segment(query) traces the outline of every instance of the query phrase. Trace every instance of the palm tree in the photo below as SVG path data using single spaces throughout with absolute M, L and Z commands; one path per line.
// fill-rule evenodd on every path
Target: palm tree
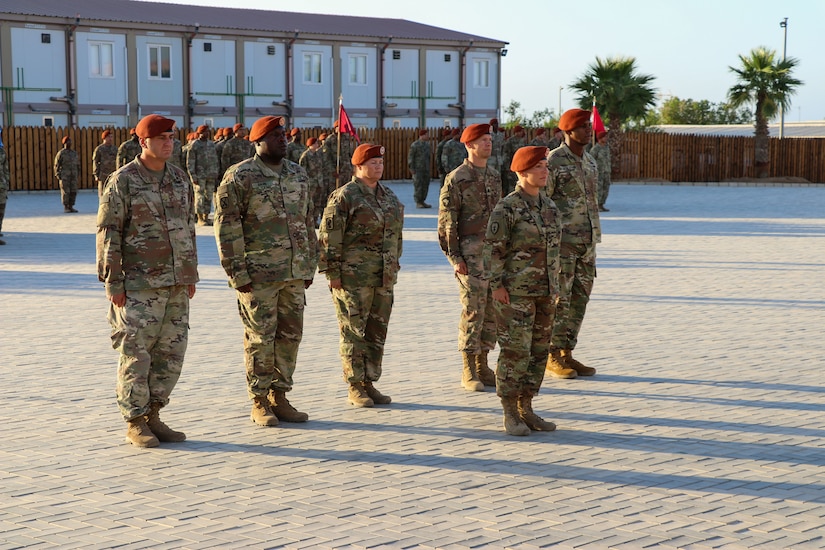
M 792 77 L 791 72 L 799 62 L 794 58 L 777 60 L 775 51 L 762 46 L 751 50 L 748 56 L 740 54 L 741 68 L 729 67 L 731 71 L 737 75 L 737 83 L 728 90 L 728 99 L 732 106 L 755 105 L 755 164 L 758 178 L 769 176 L 770 152 L 770 143 L 768 127 L 768 120 L 776 114 L 780 107 L 787 111 L 790 106 L 790 98 L 795 92 L 797 87 L 802 85 L 802 81 Z
M 606 115 L 606 124 L 610 131 L 608 141 L 611 154 L 611 162 L 614 175 L 618 173 L 622 135 L 622 127 L 628 120 L 644 118 L 649 108 L 655 103 L 655 88 L 651 87 L 654 76 L 637 73 L 636 60 L 632 57 L 609 57 L 605 59 L 596 57 L 596 62 L 590 65 L 584 75 L 569 87 L 578 92 L 577 100 L 581 108 L 590 109 L 594 100 L 600 112 Z

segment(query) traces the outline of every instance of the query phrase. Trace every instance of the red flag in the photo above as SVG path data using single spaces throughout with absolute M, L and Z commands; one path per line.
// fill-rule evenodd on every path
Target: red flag
M 339 133 L 350 134 L 360 145 L 360 139 L 349 118 L 344 108 L 342 102 L 339 105 Z
M 606 131 L 604 124 L 599 114 L 597 107 L 594 102 L 592 109 L 592 122 L 593 136 L 597 135 L 601 132 Z

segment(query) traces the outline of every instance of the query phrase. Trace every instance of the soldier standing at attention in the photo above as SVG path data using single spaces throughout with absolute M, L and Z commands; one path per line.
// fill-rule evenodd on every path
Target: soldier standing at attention
M 462 131 L 457 128 L 452 130 L 451 137 L 453 138 L 445 144 L 442 153 L 442 165 L 447 175 L 461 165 L 467 157 L 468 153 L 461 141 Z
M 295 409 L 285 395 L 292 389 L 299 345 L 302 340 L 305 291 L 312 283 L 317 266 L 317 240 L 315 231 L 309 181 L 303 168 L 285 158 L 287 150 L 285 118 L 268 116 L 257 120 L 253 125 L 249 137 L 256 150 L 256 156 L 230 167 L 216 193 L 215 233 L 220 261 L 229 278 L 229 285 L 237 290 L 237 304 L 244 327 L 244 352 L 248 395 L 253 401 L 250 419 L 260 426 L 274 426 L 281 422 L 306 422 L 308 415 Z
M 210 139 L 210 130 L 208 126 L 202 125 L 197 128 L 198 139 L 193 142 L 187 154 L 187 169 L 190 179 L 195 190 L 197 205 L 197 219 L 198 225 L 212 225 L 209 216 L 211 211 L 213 195 L 219 175 L 219 163 L 214 143 Z
M 292 128 L 289 134 L 291 138 L 288 145 L 287 152 L 287 158 L 293 162 L 299 163 L 300 158 L 306 148 L 302 142 L 300 129 L 296 127 L 297 128 Z
M 547 147 L 550 141 L 547 139 L 546 132 L 545 128 L 538 128 L 535 133 L 533 140 L 529 144 L 530 146 Z
M 506 140 L 503 147 L 503 163 L 501 181 L 502 179 L 502 196 L 505 196 L 514 190 L 517 179 L 516 175 L 509 169 L 513 156 L 518 149 L 526 145 L 525 134 L 524 128 L 517 124 L 513 129 L 511 137 Z
M 68 135 L 62 138 L 63 148 L 56 154 L 54 161 L 54 172 L 55 176 L 59 181 L 62 202 L 64 206 L 64 213 L 74 213 L 78 212 L 74 207 L 78 186 L 78 180 L 80 173 L 80 162 L 77 153 L 71 149 L 72 141 Z
M 443 168 L 442 157 L 444 147 L 451 138 L 451 131 L 447 128 L 441 129 L 441 139 L 436 146 L 435 159 L 437 172 L 440 179 L 440 186 L 443 186 L 444 180 L 446 176 L 446 173 Z
M 351 181 L 331 194 L 322 219 L 320 230 L 319 270 L 325 274 L 329 282 L 340 328 L 340 351 L 345 381 L 349 384 L 348 402 L 357 407 L 371 407 L 377 404 L 390 404 L 391 398 L 381 393 L 373 384 L 380 379 L 387 330 L 393 303 L 393 292 L 400 266 L 399 261 L 402 251 L 403 206 L 391 190 L 379 182 L 383 173 L 384 147 L 367 143 L 356 148 L 352 161 L 355 173 Z
M 114 137 L 110 130 L 104 130 L 101 135 L 102 143 L 94 149 L 92 159 L 93 169 L 93 173 L 98 185 L 98 191 L 99 197 L 102 196 L 103 190 L 109 175 L 117 169 L 117 149 L 113 144 Z
M 141 447 L 156 447 L 161 442 L 185 441 L 185 434 L 171 429 L 159 419 L 159 410 L 168 404 L 170 395 L 180 375 L 188 340 L 189 302 L 194 295 L 198 279 L 193 192 L 185 172 L 167 162 L 173 150 L 173 120 L 153 114 L 142 119 L 135 128 L 143 153 L 111 176 L 101 199 L 97 220 L 96 254 L 99 280 L 105 283 L 106 296 L 110 302 L 108 318 L 112 328 L 113 347 L 120 352 L 117 380 L 117 401 L 122 415 L 128 424 L 127 437 L 132 444 Z
M 546 192 L 559 209 L 562 223 L 562 233 L 560 257 L 561 267 L 559 278 L 559 298 L 547 367 L 548 374 L 557 378 L 571 378 L 594 375 L 597 370 L 581 363 L 573 358 L 572 352 L 575 347 L 596 275 L 596 244 L 601 241 L 601 233 L 597 199 L 597 187 L 598 171 L 595 160 L 583 150 L 591 138 L 590 110 L 572 109 L 565 112 L 560 118 L 559 127 L 564 133 L 566 143 L 548 154 L 548 166 L 550 173 Z
M 234 135 L 224 144 L 221 154 L 221 166 L 224 167 L 224 172 L 234 165 L 242 161 L 253 157 L 255 153 L 255 148 L 246 138 L 248 135 L 248 130 L 241 123 L 236 123 L 232 130 Z
M 555 425 L 542 419 L 532 411 L 532 401 L 540 389 L 548 355 L 558 294 L 559 248 L 562 233 L 558 209 L 543 190 L 547 183 L 548 173 L 546 156 L 548 148 L 540 146 L 527 146 L 517 151 L 509 168 L 519 176 L 515 191 L 500 201 L 491 215 L 486 235 L 486 243 L 490 250 L 490 283 L 498 321 L 498 341 L 501 351 L 496 372 L 497 389 L 504 411 L 504 428 L 509 435 L 527 436 L 531 431 L 554 431 Z
M 488 166 L 495 169 L 500 175 L 502 172 L 504 133 L 500 130 L 498 118 L 491 118 L 490 123 L 492 129 L 491 134 L 493 141 L 493 145 L 491 155 L 488 161 Z
M 458 283 L 462 312 L 459 323 L 458 348 L 463 357 L 462 385 L 466 391 L 484 391 L 484 386 L 495 387 L 495 374 L 488 368 L 487 357 L 496 344 L 496 323 L 490 288 L 485 272 L 489 259 L 484 250 L 484 239 L 490 215 L 501 197 L 500 175 L 486 163 L 492 148 L 491 126 L 487 124 L 474 124 L 465 129 L 461 137 L 469 157 L 457 168 L 448 174 L 440 193 L 438 224 L 438 237 L 440 246 L 452 266 Z
M 116 168 L 120 168 L 135 159 L 136 156 L 140 155 L 142 150 L 140 145 L 138 136 L 135 133 L 135 127 L 130 130 L 130 139 L 125 141 L 118 147 Z
M 7 200 L 7 196 L 10 185 L 10 175 L 5 148 L 1 138 L 0 139 L 0 237 L 3 237 L 2 228 L 5 212 Z M 0 245 L 4 245 L 7 243 L 4 240 L 0 239 Z M 2 129 L 0 127 L 0 134 L 2 133 Z
M 215 142 L 215 151 L 218 159 L 219 173 L 219 180 L 222 178 L 225 172 L 230 167 L 227 165 L 223 165 L 222 160 L 222 152 L 225 146 L 233 136 L 233 129 L 228 127 L 220 130 L 221 132 L 221 139 Z
M 556 125 L 552 130 L 552 138 L 550 138 L 548 145 L 548 149 L 551 151 L 561 146 L 564 142 L 564 133 Z
M 590 151 L 591 155 L 597 163 L 598 171 L 598 206 L 601 213 L 610 211 L 605 206 L 611 183 L 611 161 L 608 140 L 608 132 L 602 131 L 597 134 L 596 139 L 597 142 Z
M 185 171 L 185 154 L 183 151 L 183 146 L 180 140 L 175 137 L 173 139 L 173 151 L 171 156 L 168 162 Z
M 353 168 L 351 160 L 355 146 L 355 140 L 348 134 L 342 134 L 337 131 L 340 122 L 337 119 L 334 123 L 335 132 L 328 136 L 324 141 L 322 149 L 325 157 L 326 173 L 327 184 L 331 190 L 343 185 L 351 180 L 353 173 Z M 339 139 L 341 144 L 340 151 L 340 164 L 338 161 L 338 145 Z
M 311 194 L 314 208 L 313 215 L 313 219 L 317 227 L 328 197 L 329 191 L 325 182 L 323 169 L 324 165 L 322 156 L 320 152 L 321 143 L 316 138 L 312 137 L 306 140 L 307 148 L 302 154 L 299 160 L 299 165 L 305 169 L 310 182 Z
M 427 196 L 431 177 L 431 165 L 432 149 L 429 143 L 427 130 L 419 130 L 419 139 L 413 142 L 408 153 L 408 166 L 413 177 L 414 193 L 414 198 L 417 208 L 429 209 L 431 205 L 426 203 Z

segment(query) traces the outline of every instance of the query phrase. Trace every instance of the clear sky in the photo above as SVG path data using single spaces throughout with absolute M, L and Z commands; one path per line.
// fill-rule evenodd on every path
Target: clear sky
M 787 16 L 787 55 L 800 61 L 794 76 L 804 81 L 786 115 L 786 122 L 825 120 L 825 0 L 592 0 L 585 2 L 561 2 L 557 0 L 369 0 L 313 0 L 309 3 L 268 0 L 163 0 L 183 4 L 380 17 L 405 19 L 509 42 L 507 55 L 502 62 L 502 108 L 512 100 L 520 101 L 525 115 L 544 108 L 558 110 L 560 94 L 562 111 L 573 106 L 574 93 L 567 88 L 599 57 L 635 56 L 639 72 L 655 76 L 654 84 L 661 97 L 676 96 L 685 99 L 723 101 L 734 79 L 728 67 L 739 64 L 738 55 L 762 44 L 782 55 L 784 32 L 779 23 Z

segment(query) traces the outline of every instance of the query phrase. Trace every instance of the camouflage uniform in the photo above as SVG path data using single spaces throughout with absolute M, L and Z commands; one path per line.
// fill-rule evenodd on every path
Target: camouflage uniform
M 328 280 L 341 280 L 342 289 L 331 289 L 340 329 L 340 349 L 345 381 L 349 383 L 374 382 L 381 377 L 384 346 L 393 302 L 393 290 L 400 267 L 399 260 L 402 252 L 403 206 L 391 190 L 379 182 L 373 191 L 355 177 L 349 183 L 333 192 L 325 209 L 320 229 L 319 271 L 324 272 Z
M 59 181 L 62 203 L 67 211 L 72 210 L 75 203 L 78 186 L 78 181 L 80 174 L 80 161 L 77 152 L 71 149 L 63 148 L 57 154 L 54 161 L 54 173 Z
M 487 161 L 487 166 L 493 168 L 501 174 L 503 171 L 503 148 L 505 139 L 503 131 L 493 131 L 491 135 L 493 143 L 491 155 Z
M 116 168 L 118 169 L 133 161 L 136 157 L 142 153 L 142 150 L 137 136 L 133 136 L 130 140 L 125 141 L 118 147 Z
M 548 147 L 549 141 L 546 135 L 542 134 L 536 136 L 530 141 L 529 146 L 537 146 Z
M 458 137 L 456 137 L 445 144 L 442 154 L 442 165 L 446 173 L 448 174 L 460 166 L 467 157 L 466 147 L 460 141 Z
M 611 180 L 611 160 L 609 147 L 596 143 L 591 150 L 590 154 L 597 163 L 598 173 L 598 206 L 603 209 L 608 196 Z
M 247 140 L 237 137 L 233 137 L 226 141 L 221 154 L 221 166 L 223 166 L 225 171 L 234 165 L 240 162 L 253 157 L 255 153 L 253 144 Z
M 411 146 L 408 155 L 408 166 L 413 173 L 414 199 L 416 205 L 421 205 L 425 204 L 429 188 L 431 176 L 431 165 L 432 149 L 430 144 L 427 140 L 417 139 Z
M 10 185 L 10 176 L 7 159 L 6 152 L 2 142 L 0 142 L 0 236 L 2 236 L 2 228 L 5 212 L 7 200 L 7 196 Z M 5 244 L 4 242 L 0 241 L 0 244 Z
M 325 140 L 321 150 L 323 151 L 325 162 L 325 175 L 329 189 L 335 189 L 337 184 L 335 174 L 337 166 L 337 156 L 338 140 L 339 134 L 333 133 Z M 342 186 L 351 180 L 353 174 L 353 168 L 351 160 L 355 147 L 354 139 L 348 134 L 341 134 L 341 140 L 340 163 L 338 182 Z
M 276 172 L 257 155 L 231 167 L 225 175 L 216 193 L 215 231 L 220 261 L 234 289 L 251 284 L 251 292 L 237 292 L 238 309 L 244 326 L 244 352 L 248 393 L 251 399 L 267 396 L 270 391 L 291 391 L 299 344 L 302 338 L 305 297 L 305 281 L 312 282 L 317 266 L 317 241 L 312 214 L 310 183 L 303 168 L 283 158 L 280 172 Z
M 214 142 L 214 147 L 218 165 L 218 176 L 216 180 L 216 185 L 218 185 L 223 177 L 225 172 L 229 166 L 224 166 L 222 162 L 222 152 L 224 147 L 228 140 L 222 137 L 221 139 Z
M 440 185 L 443 186 L 445 178 L 447 173 L 444 169 L 442 160 L 443 150 L 445 146 L 452 138 L 448 136 L 440 140 L 436 147 L 436 151 L 435 155 L 436 165 L 437 170 L 440 180 Z
M 509 294 L 510 304 L 494 301 L 498 322 L 498 342 L 501 350 L 497 370 L 497 396 L 502 397 L 515 397 L 527 394 L 533 396 L 537 394 L 542 382 L 549 350 L 558 293 L 559 251 L 561 232 L 560 216 L 554 203 L 542 192 L 538 197 L 530 196 L 518 185 L 515 191 L 499 202 L 490 218 L 486 236 L 486 245 L 489 249 L 490 259 L 489 277 L 491 289 L 505 288 Z
M 212 198 L 219 175 L 218 159 L 213 142 L 207 139 L 199 139 L 193 142 L 187 154 L 187 170 L 191 181 L 195 189 L 197 205 L 197 214 L 209 216 L 212 206 Z
M 173 151 L 171 157 L 166 161 L 185 171 L 185 159 L 186 159 L 182 144 L 180 140 L 174 137 L 173 142 Z
M 113 145 L 108 145 L 102 144 L 97 146 L 93 152 L 92 160 L 94 177 L 98 184 L 98 188 L 99 196 L 102 196 L 103 189 L 110 174 L 114 172 L 117 168 L 116 164 L 117 160 L 117 148 Z
M 300 142 L 300 138 L 288 142 L 287 149 L 286 158 L 292 162 L 299 163 L 301 155 L 307 150 L 306 146 Z
M 517 179 L 517 175 L 508 169 L 516 151 L 527 144 L 524 137 L 513 135 L 504 142 L 503 151 L 503 163 L 501 179 L 502 185 L 502 194 L 505 196 L 514 190 Z
M 495 347 L 496 323 L 489 284 L 485 272 L 489 258 L 484 252 L 484 239 L 490 215 L 501 197 L 499 173 L 490 168 L 477 168 L 467 160 L 447 176 L 440 193 L 438 224 L 438 236 L 440 247 L 453 267 L 463 261 L 468 269 L 468 275 L 454 274 L 458 281 L 462 311 L 459 324 L 458 349 L 464 353 L 477 354 L 490 351 Z
M 576 156 L 566 144 L 548 153 L 548 165 L 550 172 L 545 192 L 550 196 L 560 212 L 562 224 L 561 255 L 561 268 L 559 278 L 559 299 L 551 344 L 552 348 L 571 350 L 575 348 L 586 308 L 596 275 L 596 244 L 602 241 L 597 199 L 597 164 L 587 152 L 581 157 Z
M 120 352 L 117 393 L 118 404 L 124 419 L 130 420 L 148 413 L 151 401 L 166 405 L 180 374 L 188 341 L 189 309 L 188 286 L 198 282 L 196 240 L 194 224 L 194 197 L 188 179 L 183 171 L 167 163 L 162 181 L 145 169 L 140 160 L 136 159 L 111 175 L 101 198 L 97 221 L 96 251 L 99 280 L 105 283 L 107 297 L 126 292 L 125 307 L 110 305 L 108 314 L 113 348 Z
M 308 147 L 302 154 L 299 160 L 299 165 L 304 168 L 310 181 L 311 195 L 314 207 L 313 216 L 313 220 L 317 223 L 321 216 L 329 195 L 330 191 L 326 184 L 324 177 L 324 162 L 320 148 L 314 151 Z
M 553 137 L 549 139 L 547 147 L 551 151 L 559 147 L 563 144 L 563 141 L 555 137 Z

